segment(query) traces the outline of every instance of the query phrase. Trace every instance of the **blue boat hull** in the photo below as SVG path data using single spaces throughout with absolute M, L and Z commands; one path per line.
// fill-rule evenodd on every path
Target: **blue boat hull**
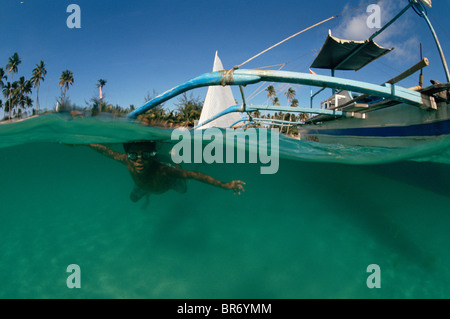
M 366 119 L 354 118 L 340 118 L 325 122 L 314 124 L 303 125 L 299 127 L 299 135 L 301 140 L 313 141 L 323 143 L 338 143 L 347 145 L 364 146 L 397 147 L 405 147 L 435 139 L 450 136 L 450 107 L 445 103 L 440 103 L 437 110 L 428 111 L 406 104 L 401 104 L 387 108 L 368 112 Z

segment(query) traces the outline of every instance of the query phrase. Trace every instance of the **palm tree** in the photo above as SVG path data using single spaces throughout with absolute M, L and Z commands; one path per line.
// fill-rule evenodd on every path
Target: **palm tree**
M 20 107 L 22 101 L 22 97 L 25 89 L 26 82 L 24 77 L 22 76 L 17 82 L 17 94 L 16 99 L 13 104 L 13 105 L 16 104 L 17 106 L 17 114 L 21 114 Z
M 99 98 L 102 99 L 103 97 L 102 92 L 102 88 L 106 85 L 107 81 L 108 80 L 103 79 L 99 79 L 98 81 L 97 88 L 99 88 Z
M 36 114 L 37 112 L 38 114 L 40 105 L 39 104 L 39 92 L 40 82 L 43 81 L 47 73 L 46 68 L 45 70 L 45 65 L 44 61 L 41 60 L 39 64 L 36 64 L 36 68 L 34 69 L 33 70 L 32 74 L 31 81 L 34 87 L 37 89 L 36 94 Z
M 15 52 L 9 59 L 7 64 L 6 67 L 8 75 L 10 72 L 11 74 L 11 83 L 15 83 L 13 81 L 13 74 L 18 72 L 18 65 L 20 65 L 21 61 L 19 56 L 17 52 Z M 12 108 L 10 104 L 9 111 L 9 119 L 11 119 L 11 110 Z M 8 97 L 11 101 L 11 96 Z M 12 93 L 10 90 L 10 96 Z
M 5 106 L 6 106 L 9 98 L 12 92 L 12 87 L 11 82 L 6 82 L 3 86 L 2 91 L 4 96 L 7 100 L 5 102 Z
M 3 103 L 4 111 L 4 112 L 8 112 L 10 105 L 10 100 L 6 99 L 8 100 L 5 100 L 4 105 Z M 6 119 L 6 117 L 5 115 L 3 119 Z
M 7 100 L 5 102 L 5 111 L 9 111 L 9 119 L 11 119 L 11 113 L 15 103 L 14 103 L 17 97 L 18 87 L 18 83 L 17 81 L 13 83 L 9 82 L 5 84 L 2 91 L 4 96 Z
M 21 102 L 21 106 L 25 108 L 31 108 L 33 105 L 33 100 L 28 96 L 24 96 L 24 97 Z M 31 81 L 30 84 L 31 86 Z
M 274 85 L 271 85 L 267 87 L 265 91 L 267 92 L 268 100 L 267 102 L 272 98 L 276 97 L 276 91 L 274 87 L 272 86 Z
M 293 99 L 295 98 L 295 94 L 296 94 L 295 90 L 290 87 L 285 93 L 285 95 L 287 98 L 287 105 L 289 105 L 289 102 Z M 287 135 L 289 131 L 289 127 L 288 125 L 286 132 Z M 283 123 L 281 126 L 281 131 L 283 128 Z M 283 121 L 285 118 L 285 114 L 283 117 Z M 290 122 L 291 120 L 291 114 L 289 120 Z
M 103 79 L 99 79 L 98 81 L 97 88 L 99 88 L 99 97 L 101 101 L 103 97 L 102 90 L 102 89 L 107 82 L 107 80 Z M 102 109 L 101 105 L 98 112 L 101 113 Z
M 293 107 L 297 107 L 299 106 L 299 102 L 298 99 L 294 98 L 293 100 L 292 98 L 291 105 L 289 106 Z
M 3 89 L 4 85 L 3 79 L 7 80 L 7 76 L 6 78 L 5 73 L 3 69 L 4 68 L 0 68 L 0 89 Z
M 32 93 L 32 88 L 33 86 L 31 81 L 27 79 L 21 88 L 20 94 L 20 98 L 19 100 L 20 104 L 23 108 L 27 108 L 32 106 L 32 101 L 30 97 L 27 95 Z
M 275 106 L 279 106 L 280 105 L 279 100 L 279 98 L 275 96 L 273 99 L 272 104 Z
M 284 93 L 287 98 L 288 103 L 287 103 L 289 106 L 289 102 L 292 101 L 293 97 L 294 99 L 296 94 L 295 90 L 290 87 L 285 93 Z
M 65 99 L 65 95 L 67 90 L 69 89 L 69 85 L 73 85 L 74 82 L 73 73 L 72 71 L 66 70 L 67 71 L 63 71 L 61 76 L 59 80 L 60 80 L 59 85 L 62 89 L 64 86 L 64 90 L 61 103 L 62 102 L 63 103 Z
M 291 105 L 289 106 L 293 107 L 297 107 L 299 106 L 299 102 L 298 99 L 294 98 L 291 101 Z M 298 120 L 297 119 L 297 118 L 294 114 L 294 121 Z M 299 115 L 298 119 L 302 118 Z
M 3 78 L 4 79 L 6 80 L 7 78 L 5 75 L 3 68 L 0 68 L 0 89 L 2 90 L 4 86 Z M 0 108 L 3 108 L 3 103 L 1 99 L 0 102 Z
M 276 91 L 273 85 L 269 85 L 265 90 L 267 93 L 267 97 L 268 97 L 267 101 L 267 105 L 269 105 L 269 102 L 271 98 L 276 98 Z M 265 113 L 266 117 L 267 115 L 267 110 Z

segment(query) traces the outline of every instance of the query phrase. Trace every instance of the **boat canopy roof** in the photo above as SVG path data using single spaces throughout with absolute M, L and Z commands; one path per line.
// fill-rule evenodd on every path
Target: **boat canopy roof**
M 311 68 L 316 68 L 338 70 L 354 70 L 356 71 L 378 58 L 388 53 L 393 50 L 393 48 L 389 49 L 381 47 L 373 41 L 357 41 L 345 40 L 334 37 L 329 33 L 325 42 L 321 50 L 311 66 Z

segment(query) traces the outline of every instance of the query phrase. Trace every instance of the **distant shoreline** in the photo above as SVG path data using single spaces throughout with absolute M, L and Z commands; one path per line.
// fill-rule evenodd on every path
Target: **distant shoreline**
M 184 124 L 176 123 L 164 120 L 156 119 L 149 119 L 146 117 L 141 118 L 143 119 L 136 121 L 140 124 L 147 126 L 163 129 L 172 129 L 181 128 L 194 129 L 195 125 L 188 124 Z M 57 112 L 47 111 L 41 114 L 34 115 L 24 118 L 15 118 L 10 120 L 8 119 L 0 121 L 0 125 L 7 124 L 12 124 L 21 122 L 41 116 L 52 114 L 68 114 L 71 112 L 62 111 L 64 112 Z M 101 114 L 106 114 L 112 115 L 112 118 L 125 118 L 125 116 L 118 116 L 109 112 L 103 112 L 100 114 L 92 115 L 91 114 L 87 115 L 80 112 L 79 116 L 73 116 L 73 120 L 79 117 L 84 118 L 95 118 L 101 116 Z M 298 134 L 292 133 L 288 134 L 279 132 L 284 136 L 295 139 L 298 139 Z

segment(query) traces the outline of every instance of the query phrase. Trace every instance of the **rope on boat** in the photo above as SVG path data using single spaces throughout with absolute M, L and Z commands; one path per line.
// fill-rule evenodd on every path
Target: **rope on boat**
M 234 69 L 237 69 L 241 67 L 247 63 L 265 53 L 270 50 L 291 39 L 301 34 L 322 24 L 326 22 L 336 18 L 342 15 L 366 6 L 380 2 L 381 0 L 377 0 L 357 7 L 352 9 L 347 10 L 339 14 L 332 16 L 313 25 L 296 33 L 281 41 L 262 51 L 244 62 L 234 67 Z
M 266 49 L 242 63 L 236 67 L 234 68 L 239 68 L 246 64 L 247 63 L 263 54 L 281 44 L 293 38 L 298 35 L 315 27 L 328 21 L 337 17 L 338 16 L 333 16 L 331 17 L 330 17 L 303 30 L 289 37 Z

